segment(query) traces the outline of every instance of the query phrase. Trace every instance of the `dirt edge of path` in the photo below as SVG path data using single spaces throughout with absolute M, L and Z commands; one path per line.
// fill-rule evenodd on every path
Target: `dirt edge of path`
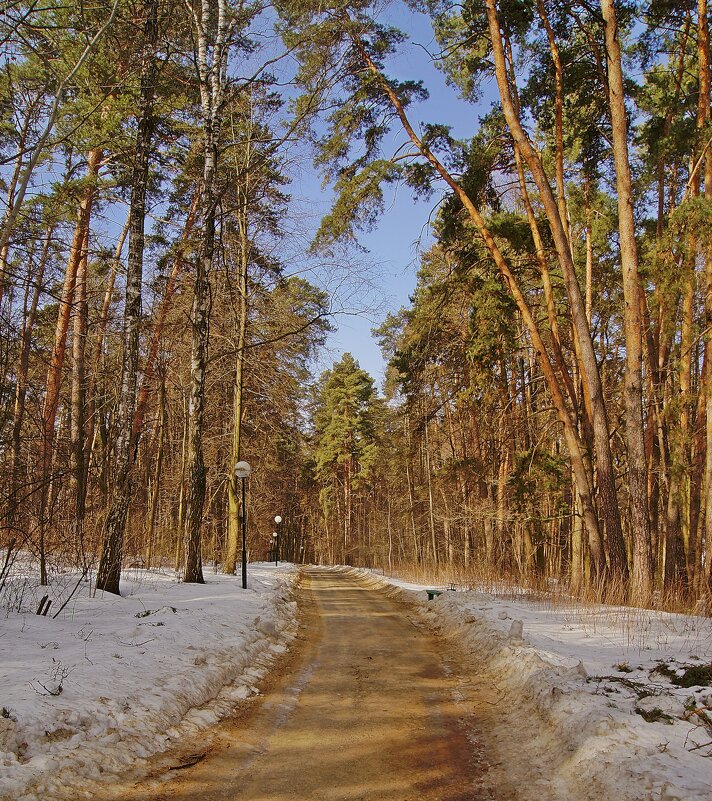
M 314 620 L 316 605 L 302 571 L 294 586 L 294 597 L 297 601 L 297 631 L 286 652 L 275 659 L 269 671 L 258 684 L 259 693 L 241 703 L 234 713 L 209 730 L 187 738 L 166 751 L 152 757 L 131 772 L 111 795 L 101 795 L 102 801 L 166 801 L 181 797 L 182 770 L 209 758 L 218 757 L 231 749 L 235 743 L 249 739 L 250 723 L 260 712 L 263 705 L 270 702 L 271 691 L 287 673 L 298 674 L 313 656 L 319 645 L 321 623 Z M 452 700 L 460 712 L 460 722 L 469 742 L 474 759 L 481 766 L 478 798 L 490 797 L 499 801 L 518 801 L 514 785 L 504 784 L 498 770 L 498 762 L 490 751 L 490 743 L 478 711 L 479 705 L 491 703 L 491 697 L 472 699 L 469 686 L 469 678 L 463 656 L 448 637 L 431 625 L 417 601 L 386 586 L 372 584 L 365 575 L 345 569 L 322 568 L 325 572 L 342 573 L 368 590 L 387 597 L 398 608 L 414 627 L 435 638 L 447 674 L 457 682 L 458 689 Z
M 586 677 L 584 667 L 556 667 L 520 638 L 495 633 L 477 614 L 466 615 L 449 603 L 449 592 L 432 602 L 390 582 L 384 577 L 357 569 L 345 568 L 361 575 L 364 583 L 411 609 L 419 622 L 441 640 L 453 662 L 460 684 L 460 705 L 473 727 L 474 740 L 489 761 L 489 779 L 499 798 L 513 801 L 684 801 L 676 793 L 669 794 L 655 777 L 640 775 L 625 726 L 606 713 L 605 699 L 594 700 L 586 693 L 587 705 L 578 704 L 576 684 Z M 606 745 L 597 742 L 597 734 L 605 735 Z
M 265 674 L 254 684 L 258 692 L 236 703 L 231 713 L 212 726 L 202 730 L 186 732 L 166 749 L 136 762 L 123 776 L 112 782 L 112 787 L 93 792 L 89 797 L 103 801 L 146 801 L 147 797 L 160 800 L 162 787 L 170 782 L 183 770 L 202 761 L 209 756 L 230 746 L 230 731 L 241 726 L 254 715 L 269 696 L 270 691 L 284 673 L 292 669 L 305 660 L 310 644 L 303 631 L 313 603 L 303 585 L 303 570 L 290 586 L 290 596 L 297 604 L 295 633 L 284 641 L 285 650 L 264 660 Z M 181 723 L 176 728 L 181 729 Z

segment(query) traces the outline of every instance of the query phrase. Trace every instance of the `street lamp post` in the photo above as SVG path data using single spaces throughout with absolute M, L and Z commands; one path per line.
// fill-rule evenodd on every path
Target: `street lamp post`
M 247 589 L 247 561 L 246 538 L 246 495 L 245 480 L 251 473 L 251 466 L 245 461 L 240 461 L 235 464 L 234 471 L 235 476 L 241 480 L 241 505 L 242 527 L 242 588 Z
M 279 542 L 278 526 L 282 521 L 281 515 L 276 515 L 274 519 L 276 526 L 277 530 L 273 534 L 273 539 L 275 559 L 275 566 L 278 566 Z

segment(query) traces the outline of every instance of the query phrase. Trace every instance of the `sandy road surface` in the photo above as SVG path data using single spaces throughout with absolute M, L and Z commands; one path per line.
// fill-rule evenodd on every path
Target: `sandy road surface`
M 364 586 L 354 578 L 327 571 L 307 570 L 301 588 L 302 627 L 298 645 L 260 698 L 238 719 L 222 724 L 209 748 L 195 755 L 203 758 L 190 768 L 169 771 L 122 793 L 122 798 L 149 801 L 361 801 L 490 801 L 492 797 L 483 780 L 486 770 L 477 760 L 462 718 L 464 711 L 453 702 L 456 681 L 443 661 L 440 643 L 426 630 L 422 629 L 409 609 Z

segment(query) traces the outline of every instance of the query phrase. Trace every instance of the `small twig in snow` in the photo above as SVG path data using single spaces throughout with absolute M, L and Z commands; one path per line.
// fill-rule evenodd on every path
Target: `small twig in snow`
M 139 647 L 146 644 L 152 642 L 158 638 L 154 637 L 141 642 L 128 643 L 123 641 L 118 641 L 123 645 L 129 647 Z
M 690 752 L 699 750 L 704 748 L 711 747 L 712 747 L 712 741 L 709 741 L 709 742 L 695 746 L 695 747 L 689 749 Z M 708 757 L 712 756 L 712 752 L 711 754 L 705 755 Z

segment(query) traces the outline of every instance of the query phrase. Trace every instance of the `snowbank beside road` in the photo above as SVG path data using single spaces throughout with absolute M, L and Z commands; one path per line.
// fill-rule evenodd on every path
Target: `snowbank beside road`
M 239 576 L 207 575 L 205 585 L 182 584 L 171 574 L 127 570 L 122 581 L 122 598 L 106 594 L 91 598 L 86 591 L 73 600 L 56 620 L 32 614 L 9 614 L 0 625 L 0 801 L 58 801 L 83 797 L 79 788 L 95 789 L 139 760 L 163 750 L 182 735 L 201 730 L 233 711 L 239 701 L 257 692 L 254 684 L 265 674 L 273 657 L 283 651 L 296 632 L 296 603 L 291 599 L 295 570 L 251 564 L 248 590 L 242 590 Z
M 457 666 L 464 715 L 476 699 L 490 702 L 474 710 L 488 739 L 493 738 L 500 764 L 490 767 L 501 798 L 540 798 L 549 801 L 708 801 L 712 784 L 712 724 L 712 688 L 700 682 L 712 664 L 712 620 L 640 610 L 548 605 L 472 592 L 445 592 L 429 603 L 422 587 L 347 568 L 338 568 L 419 608 L 420 619 L 459 645 L 465 657 Z M 108 781 L 186 736 L 204 730 L 256 691 L 255 686 L 296 632 L 296 608 L 291 592 L 297 573 L 290 567 L 250 566 L 250 589 L 242 591 L 239 578 L 207 574 L 205 585 L 185 585 L 165 573 L 129 572 L 123 598 L 79 596 L 56 618 L 9 613 L 0 626 L 0 801 L 62 801 L 101 794 Z
M 529 775 L 531 796 L 566 801 L 709 801 L 712 783 L 712 619 L 625 608 L 549 605 L 473 592 L 444 592 L 429 603 L 422 586 L 361 572 L 368 582 L 419 604 L 428 624 L 456 642 L 469 656 L 472 683 L 496 688 L 500 702 L 489 712 L 506 770 Z

